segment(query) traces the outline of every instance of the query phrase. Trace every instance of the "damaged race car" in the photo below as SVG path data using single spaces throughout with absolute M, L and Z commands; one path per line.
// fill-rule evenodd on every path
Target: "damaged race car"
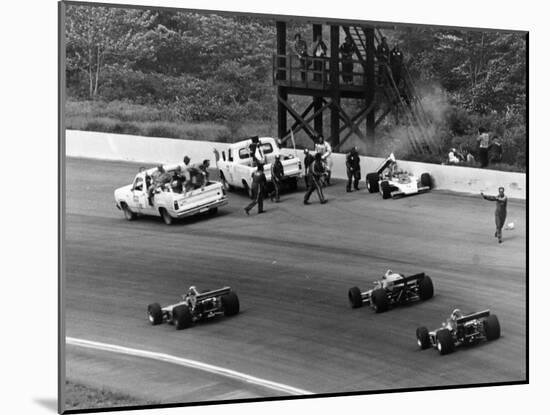
M 391 270 L 387 270 L 382 279 L 373 282 L 374 286 L 372 289 L 363 292 L 357 287 L 350 288 L 348 292 L 348 299 L 352 308 L 358 308 L 365 304 L 369 305 L 378 313 L 383 312 L 388 310 L 390 306 L 417 301 L 423 301 L 432 298 L 434 294 L 434 290 L 432 281 L 430 277 L 424 273 L 420 273 L 409 276 L 405 276 L 395 273 Z
M 177 330 L 184 329 L 192 326 L 196 322 L 222 315 L 231 316 L 238 314 L 240 305 L 236 293 L 229 287 L 225 287 L 217 290 L 201 292 L 198 291 L 195 286 L 191 286 L 186 294 L 182 296 L 182 301 L 175 304 L 162 307 L 157 303 L 149 304 L 147 308 L 147 314 L 149 321 L 152 325 L 157 325 L 165 322 L 174 325 Z
M 437 349 L 441 355 L 452 353 L 457 346 L 473 344 L 483 340 L 491 341 L 500 338 L 500 326 L 499 321 L 496 315 L 490 314 L 490 310 L 486 310 L 466 315 L 463 314 L 460 309 L 455 309 L 445 323 L 442 323 L 442 327 L 433 331 L 428 331 L 427 327 L 419 327 L 416 331 L 417 343 L 420 349 L 426 349 L 431 346 Z
M 389 157 L 380 165 L 376 172 L 368 173 L 365 179 L 369 193 L 380 192 L 383 199 L 387 199 L 391 197 L 401 196 L 415 194 L 428 191 L 432 188 L 432 176 L 428 173 L 422 173 L 420 178 L 398 168 L 394 154 L 392 152 Z

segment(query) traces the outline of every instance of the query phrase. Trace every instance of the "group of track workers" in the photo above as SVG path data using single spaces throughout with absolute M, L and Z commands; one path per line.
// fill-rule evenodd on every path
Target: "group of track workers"
M 333 165 L 332 155 L 332 148 L 322 135 L 318 135 L 312 154 L 308 149 L 304 149 L 304 178 L 307 189 L 302 202 L 306 205 L 310 204 L 309 199 L 315 190 L 322 205 L 328 201 L 323 194 L 323 188 L 331 184 L 331 173 Z M 263 201 L 267 193 L 267 181 L 264 171 L 265 158 L 261 152 L 261 146 L 250 152 L 253 156 L 253 163 L 257 166 L 257 170 L 252 174 L 252 201 L 243 209 L 248 216 L 251 210 L 258 205 L 258 213 L 264 213 Z M 486 200 L 496 202 L 495 219 L 496 230 L 494 236 L 502 244 L 502 230 L 505 224 L 507 215 L 507 203 L 508 199 L 504 192 L 504 187 L 499 187 L 497 196 L 486 196 L 482 191 L 481 196 Z M 360 164 L 360 158 L 357 147 L 353 147 L 346 155 L 346 171 L 347 175 L 346 192 L 352 192 L 352 189 L 359 190 L 359 184 L 361 175 Z M 284 176 L 284 170 L 279 154 L 271 165 L 271 175 L 273 187 L 273 191 L 268 194 L 272 202 L 280 203 L 280 191 Z

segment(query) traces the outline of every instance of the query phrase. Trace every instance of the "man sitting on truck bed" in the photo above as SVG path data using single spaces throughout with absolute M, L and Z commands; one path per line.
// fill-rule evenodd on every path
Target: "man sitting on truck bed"
M 159 165 L 156 171 L 152 173 L 152 184 L 148 188 L 148 200 L 150 205 L 153 206 L 153 196 L 156 191 L 161 188 L 166 184 L 171 183 L 172 179 L 172 174 L 165 171 L 163 165 Z

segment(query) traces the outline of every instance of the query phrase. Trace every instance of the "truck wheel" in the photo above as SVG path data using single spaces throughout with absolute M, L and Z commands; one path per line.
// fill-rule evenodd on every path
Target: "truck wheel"
M 379 288 L 372 291 L 371 296 L 371 304 L 376 313 L 386 312 L 389 306 L 389 303 L 386 292 L 383 288 Z
M 447 329 L 442 329 L 437 332 L 436 337 L 436 342 L 438 351 L 442 355 L 450 353 L 454 351 L 454 343 L 453 338 L 451 332 Z
M 362 306 L 363 304 L 361 293 L 358 287 L 351 287 L 348 292 L 348 296 L 349 302 L 352 308 L 358 308 Z
M 416 331 L 416 333 L 417 343 L 421 350 L 427 349 L 430 345 L 429 333 L 427 328 L 425 327 L 418 327 Z
M 433 283 L 430 277 L 426 275 L 419 282 L 419 288 L 418 293 L 421 300 L 424 301 L 429 299 L 433 297 L 434 292 Z
M 163 320 L 163 316 L 162 311 L 160 304 L 156 303 L 152 303 L 154 304 L 149 304 L 147 310 L 148 318 L 150 322 L 152 325 L 156 325 L 161 324 Z
M 428 173 L 422 173 L 421 176 L 420 181 L 422 186 L 427 186 L 430 190 L 432 187 L 432 178 L 430 174 Z
M 172 312 L 173 316 L 173 322 L 177 330 L 188 328 L 192 325 L 192 316 L 188 306 L 186 305 L 180 305 L 173 308 Z
M 239 301 L 237 296 L 235 292 L 231 292 L 221 297 L 221 300 L 224 313 L 225 316 L 231 316 L 235 315 L 239 313 L 240 306 Z
M 391 188 L 390 184 L 386 181 L 384 181 L 380 183 L 380 189 L 379 189 L 383 199 L 387 199 L 391 197 Z
M 169 214 L 165 208 L 161 208 L 160 210 L 160 214 L 163 220 L 166 225 L 171 225 L 173 221 L 173 219 Z
M 127 203 L 122 203 L 121 206 L 125 217 L 127 221 L 132 221 L 136 219 L 137 215 L 136 213 L 132 212 L 126 204 Z
M 247 182 L 243 180 L 243 183 L 244 189 L 250 199 L 253 199 L 253 195 L 252 190 L 249 186 Z
M 496 315 L 489 315 L 484 321 L 483 323 L 486 337 L 489 341 L 498 339 L 500 336 L 500 326 L 499 321 Z
M 369 193 L 374 193 L 379 191 L 379 187 L 378 180 L 379 182 L 379 177 L 378 173 L 370 173 L 366 175 L 366 179 L 365 179 L 367 187 Z

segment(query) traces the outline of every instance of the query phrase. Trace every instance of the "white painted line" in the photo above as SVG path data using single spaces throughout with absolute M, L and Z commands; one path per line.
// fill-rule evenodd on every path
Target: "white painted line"
M 110 344 L 69 337 L 66 337 L 66 343 L 75 346 L 117 353 L 151 359 L 178 365 L 192 368 L 242 381 L 293 395 L 311 395 L 313 392 L 278 383 L 248 375 L 240 372 L 212 365 L 189 359 L 177 357 L 172 355 L 131 348 Z

